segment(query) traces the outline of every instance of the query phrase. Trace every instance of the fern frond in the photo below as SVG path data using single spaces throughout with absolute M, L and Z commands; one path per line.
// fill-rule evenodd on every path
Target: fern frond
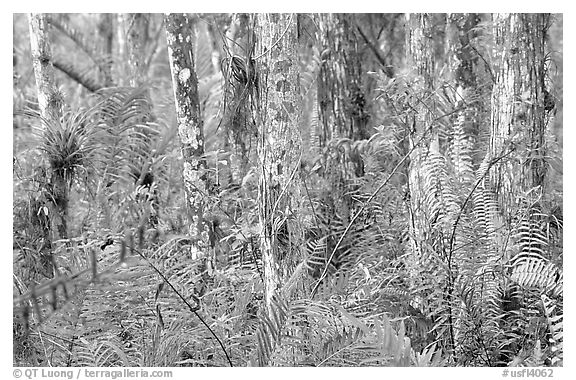
M 537 288 L 544 292 L 553 296 L 563 295 L 562 284 L 563 275 L 561 270 L 553 263 L 538 254 L 532 253 L 521 253 L 512 260 L 512 270 L 511 279 L 523 287 L 528 288 Z
M 325 267 L 328 255 L 327 246 L 328 238 L 329 237 L 325 236 L 318 239 L 312 238 L 306 242 L 306 254 L 304 264 L 309 273 L 313 275 L 315 274 L 318 275 L 321 270 Z M 331 268 L 331 273 L 334 273 L 336 269 L 332 263 Z
M 290 308 L 288 303 L 276 294 L 273 298 L 269 310 L 269 315 L 261 312 L 259 316 L 260 322 L 256 331 L 257 347 L 255 361 L 260 366 L 264 366 L 268 365 L 273 356 L 275 349 L 281 344 L 281 334 L 289 315 Z
M 546 318 L 548 323 L 550 336 L 549 343 L 550 341 L 550 357 L 552 365 L 557 366 L 563 366 L 563 312 L 555 301 L 545 295 L 541 295 L 541 299 Z
M 62 14 L 51 14 L 48 18 L 49 23 L 75 43 L 90 59 L 98 68 L 101 73 L 106 72 L 106 62 L 98 58 L 100 54 L 94 43 L 94 39 L 86 36 L 72 25 L 66 15 Z

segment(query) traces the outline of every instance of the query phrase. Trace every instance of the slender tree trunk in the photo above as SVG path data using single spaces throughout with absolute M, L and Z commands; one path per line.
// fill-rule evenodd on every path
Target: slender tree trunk
M 104 13 L 99 16 L 98 30 L 103 43 L 103 57 L 102 67 L 103 69 L 101 73 L 103 77 L 101 82 L 104 83 L 104 87 L 109 87 L 113 85 L 112 69 L 113 55 L 114 27 L 114 21 L 113 14 L 108 13 Z
M 515 123 L 515 96 L 519 95 L 520 73 L 519 34 L 516 15 L 504 14 L 497 14 L 494 18 L 494 34 L 495 42 L 494 55 L 496 64 L 495 73 L 495 82 L 492 94 L 491 137 L 489 148 L 489 154 L 492 159 L 505 153 L 505 149 L 509 149 L 509 138 L 513 133 L 512 129 Z M 509 159 L 493 167 L 490 173 L 491 186 L 496 192 L 501 205 L 500 210 L 505 213 L 515 202 L 515 189 L 513 185 L 512 164 Z
M 299 66 L 297 46 L 297 17 L 292 14 L 257 14 L 257 35 L 260 36 L 256 51 L 258 59 L 257 68 L 259 74 L 258 89 L 259 93 L 258 108 L 259 141 L 258 146 L 261 171 L 259 187 L 259 215 L 262 228 L 260 238 L 265 281 L 265 298 L 269 313 L 273 297 L 278 294 L 291 269 L 296 251 L 301 245 L 301 234 L 299 230 L 298 215 L 300 194 L 299 189 L 299 176 L 301 148 L 301 140 L 298 124 L 300 108 L 299 81 Z
M 146 81 L 147 73 L 147 69 L 145 62 L 146 44 L 148 40 L 148 26 L 150 14 L 134 13 L 132 14 L 126 14 L 123 16 L 124 28 L 126 35 L 126 48 L 128 67 L 129 86 L 133 87 L 139 87 Z
M 52 59 L 52 55 L 49 38 L 49 26 L 45 14 L 30 14 L 29 18 L 32 59 L 36 81 L 39 105 L 41 116 L 46 120 L 52 122 L 59 122 L 62 114 L 63 101 L 61 95 L 56 88 L 54 77 L 54 71 Z
M 151 98 L 150 90 L 146 85 L 147 79 L 146 50 L 146 45 L 148 42 L 148 29 L 150 14 L 131 13 L 122 15 L 123 28 L 126 38 L 125 48 L 127 57 L 127 73 L 129 86 L 135 88 L 142 88 L 144 97 L 146 98 L 148 106 L 147 112 L 143 112 L 137 120 L 138 124 L 146 124 L 156 119 Z M 154 176 L 150 169 L 151 159 L 144 160 L 136 155 L 134 165 L 138 168 L 134 175 L 136 178 L 136 184 L 141 185 L 146 175 L 153 179 Z M 153 138 L 147 128 L 136 125 L 131 132 L 137 135 L 146 136 L 149 141 Z M 152 157 L 152 151 L 147 156 Z M 149 143 L 148 149 L 152 149 Z
M 189 234 L 193 242 L 194 253 L 198 258 L 206 255 L 210 246 L 207 222 L 204 217 L 210 186 L 207 174 L 206 162 L 203 156 L 204 150 L 203 122 L 200 117 L 199 104 L 198 83 L 194 67 L 193 48 L 193 24 L 186 14 L 167 14 L 165 18 L 168 51 L 170 63 L 178 124 L 178 133 L 181 141 L 184 164 L 183 176 L 185 185 L 186 201 L 190 221 Z
M 49 37 L 49 26 L 45 14 L 29 14 L 29 21 L 32 58 L 38 93 L 38 99 L 42 123 L 45 128 L 60 128 L 60 120 L 63 110 L 63 99 L 55 84 L 53 63 Z M 62 239 L 67 238 L 67 218 L 69 195 L 69 186 L 60 170 L 53 170 L 50 180 L 50 191 L 54 207 L 52 214 L 52 228 L 55 239 Z
M 424 14 L 409 14 L 408 18 L 407 41 L 407 64 L 414 71 L 418 78 L 416 93 L 418 97 L 414 103 L 415 112 L 412 116 L 412 129 L 410 135 L 410 149 L 414 146 L 422 136 L 426 135 L 410 155 L 409 174 L 409 180 L 412 228 L 414 251 L 420 254 L 422 249 L 419 245 L 425 240 L 424 236 L 427 228 L 425 218 L 423 214 L 425 198 L 422 186 L 424 182 L 421 169 L 425 162 L 428 149 L 432 142 L 431 131 L 427 130 L 431 124 L 432 114 L 422 101 L 433 91 L 434 58 L 434 46 L 431 37 L 431 27 L 429 16 Z
M 551 14 L 520 14 L 519 17 L 523 46 L 521 50 L 525 64 L 521 91 L 522 107 L 521 111 L 525 116 L 519 116 L 526 121 L 520 130 L 525 133 L 527 141 L 527 153 L 522 162 L 521 188 L 525 191 L 536 188 L 543 192 L 547 170 L 547 165 L 545 157 L 548 155 L 545 139 L 546 132 L 550 118 L 550 112 L 554 106 L 551 96 L 547 89 L 546 79 L 547 75 L 547 32 L 551 23 Z
M 126 60 L 127 59 L 126 46 L 126 32 L 125 28 L 126 22 L 123 20 L 126 14 L 120 13 L 116 15 L 114 22 L 116 27 L 116 38 L 115 59 L 113 67 L 114 79 L 118 86 L 127 86 L 128 72 Z

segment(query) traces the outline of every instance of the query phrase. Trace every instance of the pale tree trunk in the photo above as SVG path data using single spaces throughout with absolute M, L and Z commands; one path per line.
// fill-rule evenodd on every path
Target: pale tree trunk
M 147 68 L 145 62 L 146 44 L 148 40 L 148 24 L 150 15 L 139 13 L 123 14 L 123 20 L 124 24 L 123 28 L 126 36 L 126 48 L 128 67 L 129 86 L 133 87 L 139 87 L 145 83 L 147 75 Z
M 257 116 L 257 121 L 259 128 L 259 140 L 258 147 L 261 172 L 259 187 L 259 216 L 262 230 L 260 238 L 265 284 L 265 299 L 269 314 L 273 297 L 278 294 L 291 269 L 301 243 L 301 234 L 298 212 L 300 207 L 299 174 L 301 151 L 301 140 L 298 124 L 300 113 L 299 76 L 299 66 L 297 44 L 297 17 L 292 14 L 257 14 L 257 34 L 259 38 L 256 50 L 259 79 L 257 86 L 259 93 Z
M 512 128 L 515 123 L 515 96 L 519 94 L 520 79 L 520 67 L 519 40 L 517 20 L 517 16 L 508 14 L 496 14 L 494 18 L 494 31 L 495 45 L 494 49 L 495 73 L 495 82 L 492 93 L 491 136 L 488 154 L 491 160 L 502 155 L 510 148 L 510 138 L 513 132 Z M 518 189 L 513 186 L 513 178 L 512 174 L 513 168 L 511 160 L 507 160 L 494 166 L 490 172 L 490 180 L 492 189 L 497 192 L 501 212 L 506 213 L 515 202 L 515 193 Z
M 29 19 L 31 48 L 33 64 L 37 87 L 38 99 L 41 116 L 46 120 L 52 122 L 59 122 L 62 112 L 63 103 L 62 98 L 55 85 L 53 64 L 49 38 L 49 26 L 45 14 L 30 14 Z
M 542 194 L 546 170 L 545 157 L 546 153 L 545 134 L 549 119 L 548 112 L 549 102 L 545 79 L 546 54 L 545 45 L 546 31 L 550 21 L 550 14 L 497 14 L 494 19 L 495 51 L 495 83 L 492 96 L 491 138 L 489 152 L 492 159 L 511 150 L 510 158 L 495 166 L 490 174 L 491 185 L 495 190 L 505 218 L 512 206 L 520 204 L 527 195 L 536 199 Z
M 142 88 L 143 92 L 143 96 L 147 101 L 147 110 L 141 114 L 138 120 L 138 124 L 145 124 L 156 120 L 153 110 L 151 96 L 149 88 L 145 87 L 147 82 L 146 45 L 148 42 L 148 29 L 150 14 L 134 13 L 122 14 L 122 19 L 123 25 L 122 29 L 125 34 L 125 50 L 127 57 L 127 65 L 126 69 L 129 86 L 135 88 Z M 142 160 L 142 158 L 137 156 L 134 160 L 136 160 L 137 171 L 133 173 L 136 178 L 136 185 L 141 185 L 146 175 L 154 179 L 154 174 L 150 171 L 151 160 Z M 140 126 L 134 126 L 134 134 L 147 136 L 149 142 L 152 138 L 148 129 Z
M 167 14 L 165 18 L 165 23 L 169 58 L 171 70 L 178 125 L 178 133 L 180 138 L 184 163 L 183 174 L 189 219 L 189 234 L 193 243 L 193 254 L 197 257 L 205 257 L 210 247 L 209 230 L 204 215 L 206 209 L 210 186 L 207 174 L 206 162 L 203 156 L 204 150 L 203 122 L 200 117 L 199 106 L 198 82 L 194 67 L 193 48 L 193 25 L 190 19 L 184 14 Z
M 493 20 L 495 41 L 493 54 L 495 83 L 492 90 L 491 138 L 486 160 L 493 161 L 502 157 L 491 169 L 485 186 L 494 192 L 499 206 L 493 217 L 495 221 L 491 235 L 494 255 L 498 267 L 526 254 L 532 258 L 532 252 L 539 255 L 546 252 L 540 248 L 548 246 L 547 242 L 534 239 L 534 232 L 538 236 L 540 226 L 545 226 L 549 217 L 542 215 L 540 199 L 547 196 L 545 186 L 547 149 L 545 139 L 551 111 L 546 84 L 546 34 L 551 21 L 549 14 L 495 14 Z M 514 346 L 509 343 L 502 346 L 500 360 L 507 363 L 512 359 L 505 352 L 516 352 Z M 521 298 L 523 294 L 514 292 L 515 301 L 507 300 L 508 305 L 516 303 L 520 306 L 525 303 Z M 522 259 L 511 266 L 513 275 Z M 527 229 L 530 234 L 518 234 Z M 525 304 L 526 309 L 533 307 Z
M 420 255 L 423 248 L 419 245 L 425 241 L 424 236 L 427 228 L 424 213 L 425 194 L 423 194 L 423 180 L 421 169 L 424 164 L 429 147 L 432 141 L 431 131 L 427 130 L 430 125 L 433 116 L 429 110 L 422 102 L 416 99 L 414 107 L 415 111 L 412 117 L 412 128 L 410 135 L 410 148 L 414 147 L 425 133 L 426 135 L 414 149 L 410 155 L 409 174 L 409 180 L 411 219 L 411 232 L 414 252 Z M 433 91 L 434 53 L 433 41 L 431 37 L 431 27 L 429 16 L 425 14 L 408 14 L 407 43 L 407 63 L 417 76 L 418 80 L 415 91 L 418 98 L 423 99 Z
M 114 62 L 113 68 L 114 78 L 118 86 L 126 86 L 127 84 L 128 70 L 126 62 L 127 55 L 126 54 L 126 34 L 124 16 L 127 14 L 118 13 L 115 18 L 114 23 L 116 27 L 116 44 Z
M 38 100 L 44 128 L 60 128 L 60 120 L 63 110 L 63 99 L 55 84 L 53 63 L 49 37 L 49 26 L 45 14 L 29 14 L 29 21 L 32 59 L 38 92 Z M 51 213 L 52 228 L 55 239 L 62 239 L 67 238 L 67 227 L 66 222 L 68 207 L 68 200 L 69 187 L 60 170 L 54 170 L 50 179 L 51 187 L 50 191 L 54 209 Z

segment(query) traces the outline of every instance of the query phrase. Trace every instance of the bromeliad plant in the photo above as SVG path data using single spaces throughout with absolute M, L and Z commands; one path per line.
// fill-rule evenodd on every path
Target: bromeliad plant
M 60 120 L 48 120 L 36 115 L 40 123 L 34 128 L 34 134 L 38 140 L 37 147 L 44 155 L 49 167 L 46 188 L 52 208 L 52 220 L 56 223 L 57 237 L 62 238 L 67 238 L 67 229 L 66 224 L 70 189 L 74 180 L 81 177 L 88 178 L 87 173 L 93 168 L 94 154 L 97 147 L 96 141 L 96 119 L 93 117 L 97 107 L 93 107 L 86 110 L 69 111 L 65 113 Z

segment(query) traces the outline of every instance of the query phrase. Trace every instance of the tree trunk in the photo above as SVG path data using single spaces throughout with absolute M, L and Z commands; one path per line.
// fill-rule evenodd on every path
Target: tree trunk
M 329 219 L 339 218 L 344 225 L 349 222 L 354 203 L 350 190 L 350 183 L 364 175 L 364 161 L 352 148 L 344 151 L 333 145 L 342 139 L 359 140 L 368 138 L 367 130 L 368 114 L 362 86 L 362 63 L 355 30 L 356 26 L 354 15 L 329 13 L 317 15 L 318 37 L 320 44 L 320 65 L 317 90 L 319 124 L 321 131 L 313 134 L 319 137 L 319 148 L 325 148 L 332 142 L 330 154 L 325 165 L 324 177 L 329 186 L 326 199 L 328 204 L 327 211 Z M 328 234 L 337 234 L 342 231 L 336 223 L 327 226 L 330 230 Z
M 63 99 L 55 84 L 54 73 L 49 37 L 49 26 L 45 14 L 29 14 L 29 21 L 32 58 L 38 93 L 38 99 L 43 128 L 61 128 L 60 121 L 63 110 Z M 52 215 L 52 228 L 55 239 L 67 239 L 67 219 L 69 187 L 61 170 L 53 170 L 50 180 L 50 192 L 54 208 Z
M 494 54 L 496 63 L 495 80 L 492 95 L 492 105 L 490 155 L 493 159 L 510 150 L 514 150 L 509 159 L 495 166 L 490 174 L 491 183 L 497 194 L 502 211 L 506 214 L 511 206 L 519 204 L 526 195 L 534 190 L 530 196 L 536 199 L 542 193 L 546 171 L 545 157 L 546 153 L 545 140 L 545 133 L 549 118 L 550 100 L 546 85 L 546 52 L 545 47 L 546 31 L 550 22 L 550 14 L 497 14 L 494 19 L 495 49 Z
M 123 30 L 126 36 L 127 72 L 129 86 L 135 88 L 143 88 L 143 94 L 147 101 L 148 107 L 147 112 L 143 112 L 137 120 L 137 124 L 145 124 L 156 120 L 153 108 L 150 91 L 146 85 L 148 68 L 146 64 L 146 45 L 148 42 L 148 29 L 150 14 L 132 13 L 128 14 L 123 14 Z M 137 169 L 134 174 L 136 178 L 136 185 L 140 185 L 147 174 L 153 179 L 154 174 L 150 170 L 152 151 L 148 155 L 149 159 L 142 159 L 142 157 L 136 156 L 133 163 Z M 151 144 L 152 136 L 149 130 L 138 125 L 136 125 L 131 132 L 136 135 L 145 136 L 149 142 L 148 149 L 152 150 Z
M 546 199 L 545 185 L 547 152 L 545 139 L 551 108 L 549 96 L 546 86 L 547 67 L 546 36 L 550 21 L 550 14 L 496 14 L 493 19 L 494 31 L 494 84 L 492 94 L 491 132 L 487 160 L 502 159 L 491 168 L 486 184 L 495 195 L 498 206 L 493 217 L 497 222 L 490 231 L 496 265 L 511 264 L 512 277 L 523 271 L 522 266 L 528 264 L 532 268 L 542 268 L 536 264 L 548 263 L 548 237 L 541 232 L 548 222 L 548 217 L 542 207 L 541 199 Z M 504 307 L 522 309 L 536 313 L 540 312 L 524 298 L 523 291 L 517 292 L 513 283 L 496 291 Z M 514 342 L 500 345 L 500 354 L 497 358 L 500 362 L 509 363 L 518 350 Z M 493 322 L 503 324 L 517 324 L 505 318 Z M 501 314 L 501 310 L 495 310 L 494 316 Z M 503 291 L 512 294 L 508 298 Z
M 127 76 L 128 70 L 126 66 L 126 37 L 125 24 L 124 18 L 126 14 L 120 13 L 116 15 L 114 22 L 116 26 L 116 36 L 115 61 L 113 66 L 114 72 L 114 77 L 115 81 L 118 86 L 127 86 Z
M 199 105 L 198 82 L 194 67 L 193 48 L 193 24 L 186 14 L 167 14 L 165 18 L 166 33 L 178 124 L 178 133 L 181 141 L 184 164 L 183 176 L 190 224 L 189 229 L 190 236 L 193 241 L 193 252 L 196 257 L 201 257 L 207 254 L 210 244 L 207 222 L 204 217 L 210 186 L 207 171 L 206 161 L 203 156 L 204 150 L 203 122 L 200 117 Z
M 259 217 L 262 228 L 260 239 L 265 281 L 265 299 L 269 313 L 273 297 L 279 292 L 291 269 L 296 251 L 301 245 L 301 231 L 299 231 L 298 214 L 300 194 L 299 187 L 299 176 L 301 148 L 301 140 L 298 124 L 300 113 L 299 76 L 299 66 L 297 44 L 297 23 L 296 16 L 292 14 L 257 14 L 257 34 L 260 38 L 257 43 L 257 69 L 259 73 L 257 122 L 259 127 L 259 141 L 258 146 L 261 171 L 259 187 Z
M 149 14 L 134 13 L 132 14 L 126 14 L 123 16 L 124 28 L 126 35 L 126 48 L 128 67 L 129 86 L 133 87 L 139 87 L 145 83 L 147 75 L 147 68 L 145 62 L 146 44 L 148 40 L 148 32 Z
M 431 131 L 427 130 L 431 124 L 432 114 L 422 101 L 415 99 L 414 113 L 412 117 L 412 129 L 410 135 L 410 148 L 413 148 L 421 138 L 421 142 L 416 146 L 410 155 L 409 174 L 410 206 L 412 214 L 412 237 L 414 251 L 420 255 L 422 248 L 420 244 L 425 241 L 424 237 L 427 226 L 425 218 L 423 214 L 425 198 L 423 186 L 424 182 L 421 169 L 425 162 L 428 149 L 432 142 Z M 434 58 L 434 46 L 431 37 L 431 25 L 427 14 L 409 14 L 408 19 L 407 42 L 407 64 L 417 76 L 417 92 L 420 99 L 427 97 L 433 90 Z
M 103 56 L 102 69 L 100 72 L 102 76 L 101 82 L 104 83 L 104 87 L 109 87 L 113 85 L 112 69 L 113 55 L 114 27 L 114 21 L 113 14 L 108 13 L 104 13 L 99 16 L 98 30 L 103 44 Z
M 63 100 L 55 85 L 53 64 L 49 38 L 49 26 L 45 14 L 29 14 L 30 35 L 32 58 L 38 93 L 38 99 L 41 116 L 47 121 L 52 122 L 59 122 L 62 114 Z
M 322 147 L 332 138 L 344 137 L 356 140 L 367 138 L 366 126 L 368 119 L 365 98 L 362 88 L 361 76 L 362 72 L 361 54 L 358 49 L 358 44 L 355 32 L 355 23 L 353 15 L 327 13 L 319 15 L 318 23 L 321 46 L 321 63 L 318 94 L 321 120 L 324 130 Z

